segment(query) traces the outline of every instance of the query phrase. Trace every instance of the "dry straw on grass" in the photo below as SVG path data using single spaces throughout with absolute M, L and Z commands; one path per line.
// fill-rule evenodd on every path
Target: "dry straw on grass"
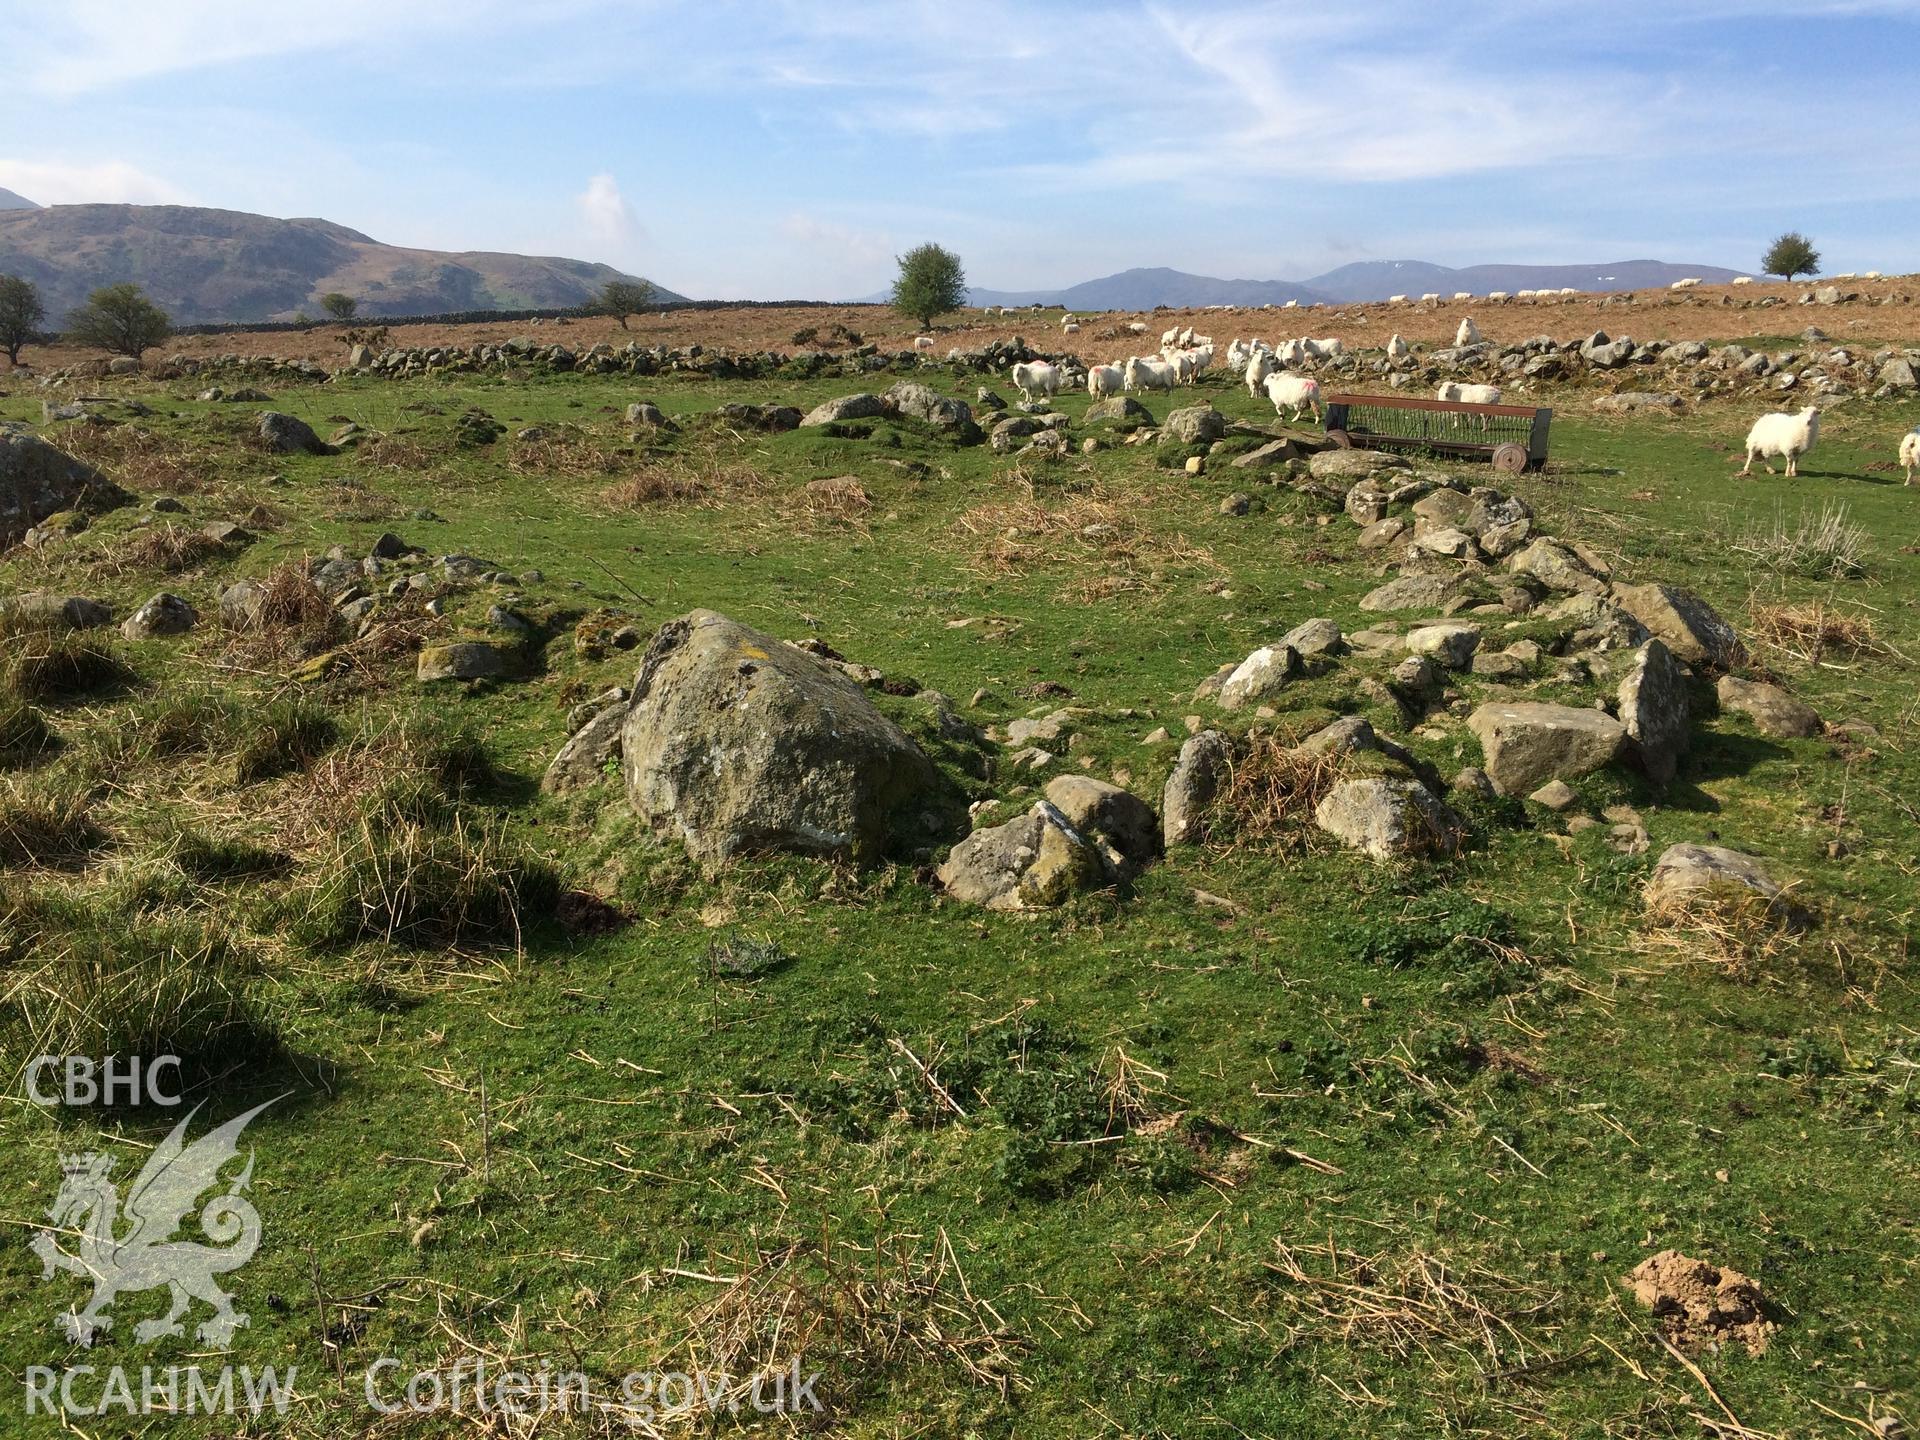
M 1640 943 L 1642 950 L 1714 967 L 1734 979 L 1752 979 L 1764 974 L 1798 947 L 1807 913 L 1785 892 L 1770 898 L 1734 884 L 1686 890 L 1648 907 Z
M 1454 1374 L 1464 1365 L 1483 1381 L 1512 1379 L 1563 1359 L 1552 1348 L 1562 1329 L 1556 1292 L 1513 1279 L 1479 1263 L 1460 1264 L 1419 1250 L 1399 1257 L 1369 1257 L 1338 1249 L 1333 1243 L 1296 1249 L 1276 1239 L 1276 1258 L 1266 1267 L 1285 1283 L 1281 1292 L 1297 1317 L 1290 1327 L 1294 1339 L 1325 1340 L 1383 1350 L 1404 1361 L 1418 1354 L 1442 1374 Z
M 1760 644 L 1783 652 L 1802 663 L 1817 664 L 1831 655 L 1850 656 L 1882 650 L 1872 619 L 1864 614 L 1836 609 L 1821 600 L 1782 605 L 1754 600 L 1749 603 L 1750 635 Z
M 1220 571 L 1210 551 L 1177 532 L 1158 531 L 1153 522 L 1162 503 L 1145 491 L 1119 490 L 1074 493 L 1055 500 L 1038 499 L 1029 480 L 1023 498 L 991 501 L 974 507 L 958 517 L 958 528 L 973 540 L 972 568 L 990 575 L 1014 575 L 1056 565 L 1094 565 L 1104 568 L 1101 575 L 1083 578 L 1070 598 L 1088 600 L 1160 586 L 1166 570 L 1177 566 Z
M 671 1367 L 712 1375 L 727 1374 L 745 1388 L 757 1377 L 778 1375 L 798 1360 L 803 1370 L 821 1371 L 820 1395 L 830 1413 L 848 1406 L 858 1387 L 930 1371 L 945 1372 L 1004 1397 L 1025 1386 L 1017 1359 L 1022 1343 L 990 1301 L 974 1292 L 944 1229 L 930 1242 L 913 1235 L 887 1234 L 868 1247 L 848 1242 L 804 1242 L 760 1253 L 735 1275 L 690 1277 L 722 1288 L 688 1312 L 684 1336 L 665 1356 Z
M 64 451 L 104 472 L 109 478 L 128 488 L 148 493 L 177 495 L 195 493 L 213 488 L 206 462 L 178 440 L 132 424 L 102 425 L 77 424 L 64 427 L 56 442 Z
M 1291 747 L 1281 736 L 1268 734 L 1252 737 L 1235 755 L 1210 818 L 1209 838 L 1223 845 L 1247 844 L 1304 847 L 1319 833 L 1312 824 L 1315 809 L 1339 778 L 1341 756 L 1331 751 L 1310 754 Z

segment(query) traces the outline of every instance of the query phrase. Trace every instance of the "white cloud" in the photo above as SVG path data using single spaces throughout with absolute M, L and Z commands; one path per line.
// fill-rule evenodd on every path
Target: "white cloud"
M 620 252 L 628 251 L 644 237 L 645 230 L 624 197 L 617 180 L 611 173 L 601 172 L 590 177 L 585 188 L 575 199 L 588 232 L 597 243 Z
M 175 184 L 120 161 L 68 164 L 0 157 L 0 185 L 42 205 L 100 203 L 169 204 L 193 203 L 190 195 Z

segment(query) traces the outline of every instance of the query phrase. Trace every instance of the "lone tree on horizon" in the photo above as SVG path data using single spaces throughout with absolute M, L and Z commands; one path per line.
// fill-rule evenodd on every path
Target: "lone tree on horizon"
M 923 330 L 930 327 L 935 317 L 961 308 L 965 302 L 966 281 L 960 257 L 936 244 L 925 243 L 897 258 L 899 273 L 894 286 L 892 304 L 899 311 L 916 319 Z
M 321 308 L 333 319 L 342 323 L 350 323 L 356 316 L 358 303 L 357 299 L 341 292 L 329 292 L 321 297 L 320 302 Z
M 143 352 L 171 335 L 171 320 L 165 311 L 151 301 L 135 283 L 122 283 L 93 290 L 86 303 L 68 314 L 65 334 L 76 343 L 139 359 Z
M 651 307 L 655 294 L 654 285 L 644 280 L 623 280 L 607 281 L 594 308 L 598 313 L 613 316 L 623 330 L 628 329 L 628 318 Z
M 1768 249 L 1762 260 L 1763 273 L 1780 275 L 1789 282 L 1798 274 L 1818 275 L 1820 266 L 1820 256 L 1807 237 L 1796 231 L 1790 231 L 1778 237 Z
M 19 352 L 23 346 L 39 338 L 38 327 L 44 318 L 44 308 L 36 287 L 24 277 L 0 274 L 0 351 L 4 351 L 10 364 L 17 368 L 19 364 Z

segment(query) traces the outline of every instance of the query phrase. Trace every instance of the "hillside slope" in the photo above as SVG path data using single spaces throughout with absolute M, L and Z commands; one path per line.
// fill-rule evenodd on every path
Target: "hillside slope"
M 0 272 L 23 274 L 41 288 L 51 322 L 57 324 L 98 285 L 137 281 L 180 324 L 289 319 L 302 310 L 317 316 L 319 296 L 336 290 L 360 299 L 362 315 L 378 317 L 493 309 L 555 308 L 581 304 L 622 273 L 607 265 L 561 258 L 482 252 L 445 252 L 388 245 L 324 219 L 281 219 L 219 209 L 101 204 L 0 210 Z M 662 301 L 685 298 L 662 290 Z

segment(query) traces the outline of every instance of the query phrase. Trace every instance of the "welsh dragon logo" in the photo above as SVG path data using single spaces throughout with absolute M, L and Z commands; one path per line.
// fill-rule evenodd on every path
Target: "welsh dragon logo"
M 244 1196 L 254 1166 L 251 1151 L 242 1170 L 200 1210 L 197 1222 L 211 1244 L 176 1238 L 201 1194 L 218 1184 L 221 1170 L 239 1155 L 239 1135 L 273 1100 L 237 1116 L 189 1145 L 185 1137 L 198 1106 L 180 1122 L 150 1156 L 122 1199 L 111 1178 L 115 1158 L 95 1151 L 61 1156 L 62 1186 L 48 1213 L 53 1228 L 36 1231 L 30 1247 L 43 1263 L 43 1280 L 62 1270 L 91 1279 L 95 1290 L 85 1307 L 62 1314 L 59 1324 L 69 1339 L 85 1346 L 114 1323 L 105 1312 L 122 1293 L 168 1287 L 172 1301 L 166 1316 L 137 1322 L 133 1332 L 140 1343 L 184 1335 L 183 1319 L 195 1298 L 213 1307 L 214 1314 L 195 1329 L 200 1341 L 224 1347 L 248 1320 L 215 1279 L 245 1265 L 258 1249 L 261 1233 L 259 1214 Z M 62 1247 L 61 1238 L 77 1242 L 71 1251 Z

